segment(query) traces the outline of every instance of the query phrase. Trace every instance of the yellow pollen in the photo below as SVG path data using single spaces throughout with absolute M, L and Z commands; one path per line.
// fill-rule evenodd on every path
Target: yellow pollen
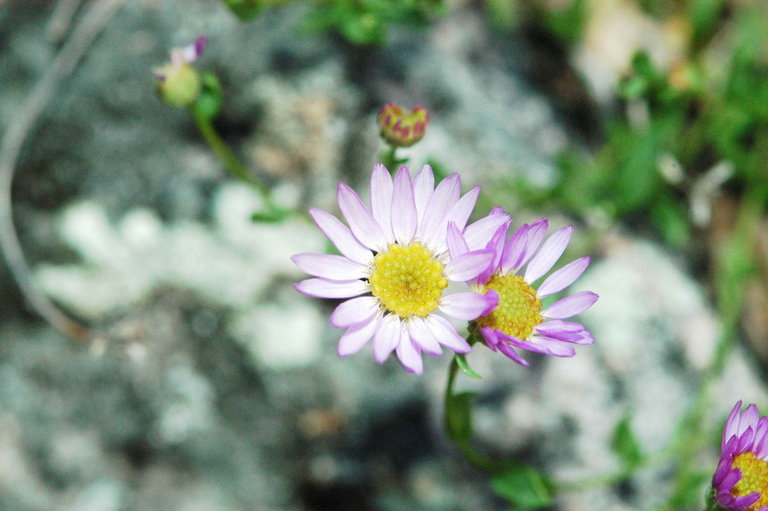
M 408 245 L 391 244 L 385 252 L 378 253 L 374 258 L 373 269 L 369 281 L 372 294 L 377 297 L 386 310 L 403 318 L 415 316 L 424 317 L 438 308 L 439 301 L 448 282 L 443 273 L 443 264 L 434 258 L 431 253 L 418 242 L 414 242 Z
M 495 329 L 517 338 L 524 340 L 532 333 L 534 328 L 543 321 L 541 314 L 542 303 L 537 297 L 536 291 L 518 275 L 500 275 L 496 274 L 491 277 L 485 287 L 485 291 L 492 289 L 499 293 L 499 304 L 491 313 L 476 320 L 477 324 Z
M 758 458 L 751 452 L 745 452 L 734 457 L 732 463 L 734 468 L 740 469 L 743 477 L 736 483 L 731 492 L 734 497 L 746 496 L 754 492 L 760 493 L 761 497 L 757 502 L 744 511 L 752 511 L 768 505 L 768 461 L 762 460 Z

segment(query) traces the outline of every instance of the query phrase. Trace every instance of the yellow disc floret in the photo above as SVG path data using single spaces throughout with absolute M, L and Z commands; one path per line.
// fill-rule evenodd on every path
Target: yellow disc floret
M 434 258 L 432 254 L 417 241 L 407 245 L 393 244 L 385 251 L 377 254 L 374 259 L 373 268 L 369 281 L 372 294 L 379 299 L 384 309 L 403 318 L 415 316 L 424 317 L 437 309 L 442 293 L 449 283 L 443 274 L 443 264 Z
M 519 275 L 502 275 L 496 274 L 490 278 L 485 287 L 486 291 L 492 289 L 499 293 L 499 304 L 491 313 L 476 320 L 478 325 L 495 329 L 517 338 L 525 340 L 532 333 L 534 328 L 543 321 L 541 314 L 542 303 L 537 297 L 536 291 Z
M 745 452 L 734 457 L 732 463 L 734 468 L 739 468 L 742 474 L 742 478 L 736 483 L 731 492 L 734 497 L 746 496 L 754 492 L 760 493 L 761 497 L 756 503 L 749 507 L 747 511 L 755 510 L 768 505 L 768 462 L 760 459 L 750 452 Z

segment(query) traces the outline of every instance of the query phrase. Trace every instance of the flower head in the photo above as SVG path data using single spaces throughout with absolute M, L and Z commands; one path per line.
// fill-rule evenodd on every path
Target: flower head
M 722 438 L 720 460 L 713 476 L 712 484 L 714 497 L 722 508 L 731 510 L 760 511 L 768 511 L 768 417 L 760 417 L 757 407 L 753 404 L 749 405 L 744 412 L 741 412 L 742 401 L 738 401 L 732 410 L 726 422 Z
M 196 69 L 190 64 L 198 59 L 203 52 L 207 44 L 207 37 L 199 36 L 193 43 L 183 48 L 175 48 L 170 53 L 170 61 L 154 71 L 158 93 L 165 102 L 175 107 L 182 108 L 189 106 L 198 98 L 202 87 L 200 77 Z
M 489 237 L 483 238 L 462 234 L 457 226 L 449 225 L 448 244 L 452 257 L 483 247 L 494 251 L 495 257 L 492 263 L 471 282 L 474 289 L 485 294 L 498 296 L 498 307 L 474 320 L 489 349 L 500 351 L 519 364 L 527 366 L 528 362 L 521 358 L 515 348 L 561 357 L 569 357 L 576 354 L 572 344 L 591 345 L 595 340 L 582 324 L 563 320 L 582 312 L 594 304 L 598 296 L 591 292 L 579 292 L 555 302 L 544 309 L 541 299 L 558 292 L 570 285 L 580 276 L 589 264 L 589 257 L 584 257 L 571 262 L 554 272 L 536 289 L 532 286 L 553 267 L 569 243 L 572 231 L 571 226 L 560 229 L 544 241 L 548 226 L 548 219 L 541 219 L 529 225 L 525 223 L 507 239 L 508 223 L 502 225 Z M 495 209 L 488 218 L 502 214 L 501 209 Z
M 381 136 L 389 143 L 395 146 L 402 147 L 409 147 L 421 140 L 425 134 L 429 121 L 429 113 L 423 106 L 418 105 L 409 111 L 394 103 L 390 102 L 382 107 L 377 116 L 377 120 Z
M 448 281 L 466 281 L 475 277 L 493 260 L 493 251 L 483 248 L 448 258 L 446 236 L 449 221 L 463 230 L 478 198 L 479 188 L 474 188 L 461 198 L 459 175 L 453 174 L 434 187 L 434 176 L 429 166 L 424 166 L 412 181 L 408 167 L 401 167 L 393 180 L 383 164 L 374 166 L 370 188 L 370 207 L 346 184 L 339 184 L 338 203 L 347 225 L 326 211 L 311 207 L 310 213 L 319 228 L 337 248 L 342 255 L 300 253 L 292 258 L 299 268 L 315 277 L 298 283 L 296 289 L 307 296 L 344 299 L 329 318 L 333 326 L 346 329 L 338 344 L 338 354 L 344 356 L 356 353 L 373 337 L 373 357 L 381 364 L 394 351 L 402 364 L 409 372 L 423 372 L 422 352 L 434 355 L 441 354 L 441 344 L 458 353 L 468 353 L 471 348 L 449 321 L 436 312 L 467 322 L 485 313 L 496 304 L 494 297 L 472 292 L 447 292 Z M 470 233 L 492 232 L 508 219 L 505 214 L 489 222 L 476 222 L 465 229 Z

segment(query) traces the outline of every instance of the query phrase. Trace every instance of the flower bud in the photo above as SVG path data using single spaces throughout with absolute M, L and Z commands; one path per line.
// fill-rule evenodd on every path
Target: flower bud
M 174 48 L 170 54 L 171 61 L 153 71 L 157 80 L 156 86 L 158 93 L 162 100 L 174 107 L 183 108 L 190 106 L 199 97 L 201 90 L 201 79 L 197 70 L 192 64 L 202 53 L 208 40 L 203 36 L 199 36 L 194 43 L 184 48 Z
M 420 105 L 415 106 L 412 110 L 407 111 L 395 103 L 391 102 L 382 107 L 377 117 L 377 120 L 381 136 L 389 143 L 395 146 L 404 147 L 409 147 L 421 140 L 425 134 L 429 121 L 429 114 L 427 110 Z

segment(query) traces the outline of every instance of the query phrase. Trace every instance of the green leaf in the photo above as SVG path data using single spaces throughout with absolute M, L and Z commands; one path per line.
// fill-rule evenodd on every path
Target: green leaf
M 523 464 L 514 464 L 508 466 L 492 479 L 491 488 L 496 494 L 505 499 L 515 506 L 525 509 L 536 509 L 552 505 L 552 495 L 545 479 L 541 473 L 533 467 Z
M 469 365 L 464 354 L 456 354 L 455 358 L 457 364 L 464 374 L 471 378 L 480 379 L 483 377 L 473 370 Z
M 257 0 L 222 0 L 232 12 L 242 21 L 249 21 L 255 18 L 262 10 L 262 6 Z
M 456 394 L 449 397 L 446 408 L 446 424 L 448 432 L 452 439 L 457 443 L 469 442 L 472 434 L 472 400 L 474 397 L 474 393 L 468 392 Z
M 612 448 L 627 468 L 633 468 L 639 465 L 643 459 L 643 455 L 639 444 L 631 428 L 630 421 L 631 418 L 629 414 L 625 414 L 616 426 L 612 440 Z

